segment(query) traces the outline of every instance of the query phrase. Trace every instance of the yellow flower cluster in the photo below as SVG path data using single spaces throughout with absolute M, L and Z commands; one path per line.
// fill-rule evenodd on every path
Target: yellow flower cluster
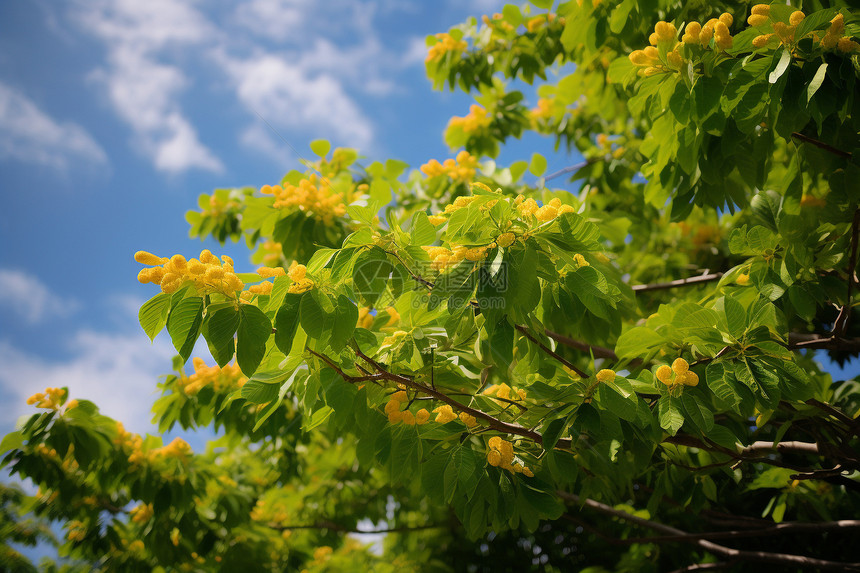
M 499 247 L 504 248 L 508 247 L 514 243 L 516 239 L 516 235 L 512 232 L 506 232 L 499 235 L 496 239 L 496 243 Z
M 492 244 L 478 247 L 468 247 L 461 245 L 452 245 L 451 249 L 439 246 L 422 246 L 431 260 L 431 268 L 441 272 L 448 268 L 452 267 L 464 260 L 468 260 L 474 262 L 480 262 L 486 258 L 488 250 L 496 245 Z
M 71 520 L 68 524 L 68 528 L 67 539 L 70 541 L 82 541 L 86 535 L 87 529 L 84 523 L 78 520 Z
M 135 261 L 151 266 L 140 271 L 138 278 L 139 282 L 158 284 L 165 293 L 174 293 L 187 281 L 191 281 L 199 294 L 221 293 L 229 297 L 234 297 L 236 292 L 244 289 L 244 284 L 234 272 L 233 261 L 229 256 L 223 255 L 220 260 L 207 249 L 200 252 L 199 260 L 195 258 L 187 261 L 182 255 L 177 254 L 170 258 L 160 257 L 144 251 L 138 251 L 134 257 Z
M 315 284 L 314 281 L 306 277 L 307 270 L 306 266 L 293 261 L 287 273 L 292 282 L 288 289 L 288 293 L 299 294 L 309 291 L 314 288 Z
M 58 410 L 61 402 L 66 393 L 65 389 L 50 387 L 45 389 L 44 393 L 40 392 L 33 395 L 28 398 L 26 403 L 29 405 L 34 405 L 39 408 Z M 78 404 L 74 401 L 76 406 Z
M 139 524 L 143 524 L 149 521 L 154 514 L 154 510 L 152 504 L 141 504 L 130 510 L 129 515 L 132 522 Z
M 684 358 L 677 358 L 670 367 L 664 364 L 657 368 L 655 375 L 657 379 L 670 388 L 682 386 L 694 386 L 698 385 L 699 379 L 695 373 L 689 370 L 689 364 Z
M 478 159 L 465 150 L 459 152 L 455 159 L 448 158 L 442 163 L 434 159 L 425 164 L 420 167 L 420 171 L 429 177 L 447 176 L 458 182 L 468 183 L 474 179 L 478 165 Z
M 370 307 L 363 307 L 358 309 L 358 314 L 359 314 L 356 326 L 358 328 L 362 328 L 369 329 L 372 327 L 374 320 L 374 316 L 370 314 Z
M 514 460 L 513 444 L 496 436 L 489 438 L 488 444 L 489 448 L 487 454 L 487 459 L 489 464 L 495 467 L 500 467 L 514 473 L 521 473 L 529 477 L 534 477 L 533 473 L 529 468 Z
M 747 273 L 742 273 L 737 276 L 735 283 L 741 286 L 745 286 L 749 284 L 750 280 L 749 274 Z
M 530 198 L 526 199 L 522 194 L 515 198 L 514 203 L 521 218 L 527 218 L 533 215 L 540 223 L 551 221 L 561 215 L 575 212 L 575 209 L 570 205 L 562 205 L 560 199 L 556 197 L 543 206 L 539 206 L 535 200 Z
M 190 376 L 179 379 L 177 383 L 183 390 L 186 395 L 194 395 L 209 384 L 215 392 L 219 392 L 236 387 L 240 388 L 246 383 L 247 379 L 236 364 L 228 364 L 222 368 L 216 364 L 208 367 L 202 358 L 194 357 L 192 362 L 195 372 Z
M 190 445 L 185 441 L 182 438 L 176 437 L 166 446 L 153 450 L 149 453 L 151 458 L 159 457 L 174 458 L 182 460 L 186 459 L 188 455 L 192 453 Z
M 264 185 L 259 191 L 265 195 L 272 195 L 276 198 L 273 207 L 278 208 L 295 208 L 312 215 L 326 224 L 331 224 L 335 217 L 342 217 L 346 212 L 343 195 L 333 192 L 328 179 L 321 180 L 316 174 L 311 174 L 306 178 L 302 179 L 297 186 L 286 182 L 284 186 L 278 185 Z
M 769 5 L 765 4 L 754 5 L 747 21 L 749 25 L 758 28 L 766 28 L 770 23 L 773 33 L 763 33 L 753 39 L 753 47 L 762 48 L 768 45 L 775 37 L 779 42 L 774 44 L 791 47 L 802 38 L 795 38 L 798 25 L 804 20 L 806 15 L 800 10 L 795 11 L 790 14 L 788 22 L 773 21 Z M 860 51 L 860 44 L 844 35 L 845 30 L 844 17 L 841 13 L 831 19 L 830 24 L 822 39 L 816 33 L 812 33 L 813 40 L 826 50 L 836 50 L 842 53 L 848 54 Z
M 228 211 L 238 209 L 241 207 L 240 203 L 232 198 L 226 201 L 219 198 L 214 194 L 209 197 L 208 208 L 203 210 L 203 214 L 212 217 L 217 217 Z
M 437 414 L 435 421 L 439 423 L 447 423 L 457 419 L 463 422 L 467 427 L 471 428 L 477 426 L 479 423 L 475 417 L 465 412 L 458 413 L 459 415 L 455 413 L 450 405 L 446 404 L 433 409 L 433 413 Z
M 323 564 L 327 562 L 331 557 L 333 551 L 332 547 L 328 546 L 322 546 L 316 548 L 313 553 L 313 560 L 315 564 Z
M 554 22 L 558 16 L 554 13 L 550 13 L 545 15 L 541 15 L 533 17 L 526 21 L 525 26 L 528 32 L 533 33 L 538 31 L 548 24 Z
M 408 398 L 407 394 L 404 390 L 400 390 L 392 395 L 385 407 L 385 411 L 391 424 L 401 422 L 405 425 L 422 425 L 427 423 L 430 418 L 430 412 L 423 408 L 418 410 L 414 415 L 409 409 L 401 411 L 401 407 L 408 402 Z
M 492 117 L 484 107 L 476 104 L 471 104 L 469 113 L 463 117 L 453 116 L 449 122 L 448 127 L 460 127 L 464 133 L 468 134 L 481 131 L 488 127 L 492 121 Z
M 170 536 L 171 543 L 175 546 L 179 545 L 181 537 L 181 533 L 178 528 L 174 527 L 171 531 Z
M 648 39 L 651 45 L 641 50 L 636 50 L 629 55 L 630 61 L 640 69 L 638 73 L 642 76 L 649 76 L 662 72 L 671 72 L 680 70 L 685 63 L 680 49 L 685 45 L 709 48 L 713 38 L 716 48 L 724 51 L 730 49 L 733 44 L 733 39 L 729 30 L 733 23 L 733 16 L 728 13 L 723 13 L 717 18 L 713 18 L 703 25 L 697 22 L 689 22 L 686 27 L 679 43 L 677 39 L 677 30 L 671 22 L 659 21 L 655 26 L 655 30 Z M 657 46 L 666 48 L 666 61 L 661 60 Z
M 250 514 L 251 519 L 258 522 L 269 524 L 276 526 L 287 522 L 290 516 L 285 503 L 283 501 L 275 499 L 259 499 L 256 503 Z
M 527 394 L 526 390 L 515 387 L 512 387 L 505 383 L 499 384 L 501 385 L 493 384 L 487 387 L 482 393 L 483 395 L 490 396 L 495 396 L 504 400 L 514 400 L 514 401 L 527 399 Z
M 492 30 L 494 34 L 499 31 L 504 32 L 512 32 L 516 29 L 510 23 L 504 20 L 504 15 L 500 13 L 494 13 L 492 18 L 486 15 L 482 15 L 482 22 Z
M 262 257 L 262 262 L 269 266 L 275 266 L 279 264 L 283 257 L 283 252 L 281 243 L 269 239 L 260 245 L 258 252 Z
M 468 48 L 468 44 L 462 40 L 455 40 L 449 33 L 439 33 L 434 36 L 440 41 L 429 47 L 428 54 L 425 59 L 425 63 L 429 63 L 432 61 L 438 60 L 445 56 L 448 52 L 453 52 L 458 54 L 463 52 Z

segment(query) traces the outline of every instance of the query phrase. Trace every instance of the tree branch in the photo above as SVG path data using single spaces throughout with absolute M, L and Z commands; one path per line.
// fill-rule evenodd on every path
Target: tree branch
M 852 154 L 841 150 L 823 142 L 797 132 L 792 132 L 791 137 L 813 145 L 842 158 L 851 158 Z
M 569 173 L 575 172 L 587 166 L 604 160 L 602 157 L 593 157 L 581 163 L 566 167 L 562 169 L 544 177 L 544 182 L 547 182 Z
M 748 561 L 772 563 L 797 567 L 816 568 L 823 570 L 848 571 L 860 571 L 860 563 L 848 563 L 825 560 L 799 555 L 759 551 L 739 550 L 714 543 L 705 539 L 696 538 L 696 534 L 691 534 L 679 529 L 633 515 L 624 511 L 618 510 L 600 502 L 561 491 L 557 491 L 558 496 L 568 501 L 589 507 L 602 513 L 613 516 L 637 525 L 665 533 L 670 536 L 677 537 L 684 541 L 688 541 L 715 555 L 721 556 L 734 561 Z
M 498 431 L 527 438 L 539 445 L 543 446 L 542 434 L 534 430 L 529 429 L 515 423 L 505 422 L 482 411 L 460 403 L 449 396 L 435 389 L 416 381 L 409 377 L 392 373 L 385 369 L 385 367 L 363 353 L 359 348 L 355 347 L 354 350 L 358 356 L 369 363 L 379 374 L 381 378 L 400 384 L 433 397 L 449 405 L 454 409 L 468 414 L 487 423 L 489 427 Z M 571 449 L 573 440 L 567 438 L 557 440 L 556 448 Z M 345 380 L 349 381 L 350 376 L 346 374 Z M 340 370 L 339 374 L 344 377 L 345 373 Z
M 590 376 L 578 368 L 573 364 L 546 346 L 530 334 L 525 326 L 520 325 L 516 325 L 515 328 L 528 338 L 531 341 L 540 347 L 543 351 L 557 360 L 569 369 L 575 372 L 579 376 L 584 379 L 586 379 Z
M 618 361 L 618 357 L 613 350 L 603 347 L 592 345 L 579 341 L 558 333 L 545 329 L 545 334 L 549 337 L 558 342 L 573 349 L 592 354 L 596 358 L 603 358 L 612 361 Z
M 272 528 L 279 531 L 317 529 L 326 529 L 339 532 L 359 534 L 371 534 L 392 533 L 416 531 L 446 527 L 445 525 L 437 524 L 431 524 L 415 526 L 402 526 L 372 530 L 368 531 L 342 526 L 330 521 L 323 520 L 315 524 L 279 526 Z
M 634 285 L 631 287 L 633 291 L 640 292 L 669 289 L 682 286 L 693 285 L 718 280 L 722 277 L 724 273 L 720 272 L 709 273 L 687 278 L 674 280 L 669 282 L 650 284 Z

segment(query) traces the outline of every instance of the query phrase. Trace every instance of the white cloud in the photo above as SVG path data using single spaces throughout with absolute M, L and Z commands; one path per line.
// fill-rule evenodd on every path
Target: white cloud
M 29 99 L 20 92 L 0 81 L 0 159 L 6 158 L 24 162 L 34 163 L 60 169 L 67 169 L 71 162 L 83 161 L 94 164 L 104 164 L 107 159 L 105 152 L 81 126 L 70 122 L 59 122 L 42 111 Z
M 283 41 L 293 38 L 304 30 L 305 16 L 309 6 L 309 0 L 251 0 L 240 5 L 235 11 L 235 21 L 249 31 L 274 41 Z
M 373 126 L 349 94 L 341 81 L 327 73 L 311 75 L 300 66 L 272 53 L 261 53 L 248 58 L 236 58 L 222 54 L 217 56 L 233 82 L 239 99 L 250 111 L 263 117 L 276 129 L 283 130 L 282 136 L 289 142 L 293 129 L 310 129 L 321 137 L 334 137 L 349 145 L 368 146 L 373 136 Z
M 50 361 L 21 351 L 7 341 L 0 341 L 0 361 L 5 365 L 0 372 L 0 388 L 7 399 L 0 401 L 0 419 L 12 421 L 19 416 L 32 413 L 34 408 L 25 404 L 27 397 L 46 388 L 68 386 L 71 398 L 90 399 L 98 405 L 102 413 L 121 421 L 130 429 L 139 432 L 152 430 L 149 406 L 154 402 L 158 376 L 170 370 L 170 360 L 173 350 L 166 338 L 158 340 L 153 346 L 142 331 L 133 334 L 100 332 L 82 330 L 73 335 L 69 343 L 69 349 L 75 357 L 67 361 Z
M 95 71 L 92 76 L 106 91 L 108 99 L 120 117 L 132 127 L 141 150 L 151 158 L 156 168 L 169 173 L 176 173 L 194 168 L 217 172 L 224 170 L 220 160 L 199 139 L 195 129 L 181 111 L 177 98 L 190 83 L 180 67 L 164 63 L 161 59 L 176 55 L 172 50 L 208 43 L 214 33 L 209 23 L 188 1 L 166 0 L 89 0 L 76 3 L 76 17 L 83 27 L 106 44 L 108 52 L 108 65 Z
M 24 271 L 5 269 L 0 269 L 0 306 L 4 306 L 30 324 L 36 324 L 53 315 L 66 316 L 75 311 L 79 307 L 76 301 L 66 299 L 50 291 L 38 278 Z

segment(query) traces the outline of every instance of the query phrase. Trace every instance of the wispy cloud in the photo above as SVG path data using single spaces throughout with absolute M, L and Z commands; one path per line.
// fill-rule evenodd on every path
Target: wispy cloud
M 341 81 L 329 74 L 310 75 L 304 70 L 284 57 L 269 53 L 263 53 L 246 58 L 237 58 L 222 54 L 219 59 L 234 85 L 239 101 L 253 113 L 262 116 L 276 129 L 284 131 L 284 137 L 288 139 L 291 133 L 296 129 L 306 130 L 310 128 L 321 136 L 332 136 L 349 145 L 367 146 L 373 137 L 373 126 L 347 92 Z
M 34 408 L 25 404 L 27 397 L 48 387 L 69 387 L 70 397 L 95 401 L 103 413 L 123 422 L 129 428 L 139 432 L 152 431 L 150 406 L 156 398 L 158 377 L 170 371 L 172 357 L 175 353 L 165 332 L 152 344 L 137 324 L 137 308 L 140 301 L 131 296 L 111 296 L 106 303 L 106 312 L 114 318 L 116 327 L 104 330 L 80 329 L 69 334 L 63 349 L 72 358 L 66 359 L 51 359 L 21 349 L 10 339 L 0 339 L 0 363 L 4 364 L 0 372 L 0 424 L 10 424 L 19 416 L 32 413 Z M 12 428 L 2 428 L 1 433 Z
M 83 161 L 92 164 L 100 165 L 106 163 L 107 157 L 103 150 L 83 127 L 71 122 L 60 122 L 44 112 L 32 101 L 19 91 L 0 81 L 0 159 L 9 159 L 67 170 L 71 162 Z
M 0 307 L 5 307 L 9 312 L 18 316 L 29 324 L 37 324 L 42 322 L 50 316 L 67 316 L 75 311 L 79 306 L 77 302 L 63 297 L 50 291 L 38 278 L 24 271 L 8 269 L 0 269 Z
M 190 82 L 180 67 L 163 61 L 176 55 L 169 50 L 204 44 L 213 32 L 210 24 L 190 2 L 174 0 L 149 0 L 145 2 L 134 0 L 85 0 L 75 4 L 75 17 L 87 31 L 103 41 L 107 48 L 107 64 L 93 72 L 92 78 L 103 87 L 111 104 L 119 115 L 135 131 L 135 139 L 143 152 L 151 158 L 156 168 L 167 173 L 179 173 L 193 168 L 217 172 L 223 171 L 223 165 L 213 152 L 199 140 L 196 130 L 182 112 L 178 99 Z

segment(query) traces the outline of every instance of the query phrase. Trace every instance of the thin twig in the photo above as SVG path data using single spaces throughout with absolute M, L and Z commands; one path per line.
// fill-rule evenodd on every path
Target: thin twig
M 602 157 L 594 157 L 596 158 L 591 158 L 581 163 L 566 167 L 562 169 L 544 177 L 544 182 L 547 182 L 569 173 L 575 172 L 587 166 L 604 160 Z
M 720 545 L 705 539 L 694 539 L 685 531 L 663 524 L 639 517 L 599 502 L 562 491 L 557 491 L 558 496 L 568 501 L 588 507 L 598 511 L 650 529 L 686 539 L 710 553 L 738 561 L 748 561 L 772 563 L 797 567 L 817 568 L 823 570 L 850 571 L 860 571 L 860 563 L 853 563 L 837 562 L 799 555 L 771 552 L 740 550 Z
M 278 526 L 274 528 L 279 531 L 317 529 L 327 529 L 333 531 L 358 534 L 370 534 L 393 533 L 417 531 L 447 527 L 448 526 L 437 524 L 433 524 L 414 526 L 403 526 L 370 530 L 363 530 L 342 526 L 332 522 L 324 520 L 314 524 Z
M 516 325 L 515 328 L 531 341 L 537 345 L 546 353 L 560 362 L 566 367 L 574 372 L 583 379 L 589 378 L 589 375 L 577 367 L 572 363 L 549 348 L 531 335 L 526 327 L 521 325 Z
M 670 289 L 677 287 L 692 285 L 718 280 L 722 277 L 724 273 L 720 272 L 710 273 L 687 278 L 674 280 L 669 282 L 650 284 L 632 285 L 632 291 L 639 292 Z
M 571 338 L 553 331 L 546 329 L 545 334 L 549 337 L 566 346 L 584 352 L 592 354 L 596 358 L 603 358 L 614 362 L 618 361 L 618 357 L 612 349 L 588 344 Z
M 810 137 L 794 131 L 790 136 L 825 150 L 837 156 L 844 158 L 851 158 L 852 154 Z

